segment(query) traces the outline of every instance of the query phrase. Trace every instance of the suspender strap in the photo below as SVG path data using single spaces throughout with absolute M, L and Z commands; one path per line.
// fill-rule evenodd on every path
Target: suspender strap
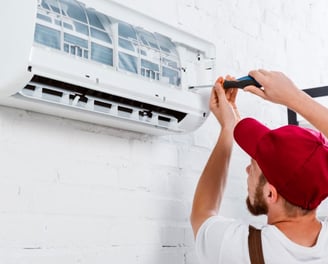
M 249 231 L 248 242 L 249 252 L 251 263 L 252 264 L 264 264 L 264 260 L 262 248 L 261 234 L 261 230 L 257 229 L 254 227 L 250 225 L 249 226 Z

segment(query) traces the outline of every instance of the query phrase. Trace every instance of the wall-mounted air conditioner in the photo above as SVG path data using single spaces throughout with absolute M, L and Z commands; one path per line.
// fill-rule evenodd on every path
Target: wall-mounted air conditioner
M 86 0 L 82 2 L 74 0 L 25 0 L 23 1 L 7 1 L 1 8 L 0 15 L 2 39 L 0 52 L 1 56 L 0 104 L 104 125 L 153 134 L 182 133 L 195 130 L 204 122 L 208 115 L 208 92 L 204 95 L 188 87 L 212 83 L 214 79 L 215 46 L 209 42 L 142 14 L 112 1 L 107 0 Z

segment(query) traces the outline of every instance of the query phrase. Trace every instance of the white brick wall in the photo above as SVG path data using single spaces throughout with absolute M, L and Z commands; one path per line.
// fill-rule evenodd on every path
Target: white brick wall
M 182 136 L 153 137 L 24 111 L 0 107 L 0 263 L 11 264 L 58 264 L 101 264 L 105 263 L 126 264 L 196 264 L 192 232 L 188 222 L 193 194 L 197 181 L 217 136 L 218 128 L 215 118 L 210 117 L 203 127 L 194 133 Z M 326 32 L 328 3 L 324 0 L 285 1 L 281 0 L 258 1 L 242 0 L 179 0 L 159 1 L 141 0 L 137 1 L 126 0 L 118 2 L 212 41 L 217 45 L 217 75 L 245 75 L 251 69 L 260 67 L 285 71 L 302 88 L 324 85 L 328 84 L 328 36 Z M 244 206 L 246 191 L 245 167 L 249 159 L 236 147 L 234 151 L 228 184 L 221 212 L 227 216 L 250 218 Z M 240 91 L 238 101 L 242 115 L 256 117 L 273 127 L 286 123 L 286 109 L 263 101 Z M 328 206 L 326 201 L 319 213 L 324 214 Z

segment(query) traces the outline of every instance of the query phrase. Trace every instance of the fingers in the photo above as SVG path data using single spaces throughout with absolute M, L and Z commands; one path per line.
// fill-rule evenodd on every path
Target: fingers
M 218 96 L 219 95 L 221 95 L 219 94 L 224 93 L 224 90 L 223 85 L 224 79 L 223 77 L 219 77 L 216 82 L 214 86 L 214 89 Z
M 230 89 L 225 89 L 225 92 L 227 100 L 231 103 L 234 103 L 236 99 L 238 91 L 238 88 L 228 88 Z M 225 80 L 232 81 L 236 80 L 236 78 L 229 75 L 228 74 L 225 78 Z
M 211 94 L 209 103 L 210 107 L 211 110 L 212 108 L 217 106 L 218 104 L 218 98 L 217 94 L 215 90 L 215 87 L 213 87 Z
M 229 75 L 226 75 L 226 78 L 220 77 L 217 79 L 213 88 L 214 93 L 213 95 L 213 99 L 218 101 L 220 97 L 222 99 L 220 100 L 225 100 L 231 103 L 234 103 L 237 95 L 238 89 L 236 88 L 223 89 L 223 84 L 225 80 L 236 80 L 236 78 Z
M 253 78 L 257 76 L 268 76 L 270 73 L 271 72 L 263 69 L 259 69 L 257 70 L 251 70 L 249 73 L 249 75 L 253 77 Z
M 269 74 L 269 72 L 265 70 L 261 69 L 259 70 L 253 70 L 249 72 L 249 75 L 255 79 L 256 81 L 262 85 L 264 84 L 266 76 L 270 75 Z
M 262 69 L 257 70 L 264 75 L 269 75 L 270 72 L 266 70 Z
M 266 95 L 265 96 L 264 90 L 258 88 L 253 86 L 246 86 L 243 90 L 246 92 L 251 92 L 251 93 L 256 95 L 264 99 L 265 99 Z
M 233 102 L 233 104 L 236 100 L 237 95 L 238 91 L 238 88 L 233 88 L 229 89 L 226 93 L 227 97 L 229 102 Z
M 225 79 L 231 81 L 231 80 L 235 80 L 237 79 L 229 75 L 226 75 Z
M 210 108 L 212 109 L 216 107 L 218 107 L 219 101 L 220 92 L 220 88 L 223 89 L 222 84 L 224 80 L 223 77 L 219 77 L 216 81 L 214 86 L 213 87 L 210 98 Z
M 226 91 L 223 87 L 224 78 L 223 77 L 219 77 L 216 81 L 214 87 L 213 87 L 210 99 L 210 109 L 213 109 L 219 107 L 220 103 L 223 103 L 228 101 L 228 99 L 226 95 Z
M 222 79 L 224 78 L 220 76 L 216 81 L 215 84 L 219 83 L 222 84 L 223 84 L 224 79 Z

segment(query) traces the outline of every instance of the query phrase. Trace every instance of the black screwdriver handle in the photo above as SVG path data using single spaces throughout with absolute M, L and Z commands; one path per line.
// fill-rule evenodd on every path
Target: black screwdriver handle
M 247 86 L 252 85 L 256 86 L 256 87 L 260 88 L 263 86 L 257 82 L 253 77 L 249 76 L 245 76 L 245 77 L 238 78 L 237 80 L 231 81 L 225 80 L 223 83 L 223 88 L 227 89 L 232 88 L 240 88 L 242 89 Z

